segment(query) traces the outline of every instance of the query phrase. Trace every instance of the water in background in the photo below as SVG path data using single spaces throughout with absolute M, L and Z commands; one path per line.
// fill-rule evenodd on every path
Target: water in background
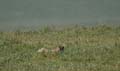
M 120 24 L 120 0 L 0 0 L 0 30 L 14 30 L 20 28 L 31 28 L 33 29 L 39 26 L 50 24 L 60 25 L 67 24 L 82 24 L 86 25 L 97 24 L 115 24 Z

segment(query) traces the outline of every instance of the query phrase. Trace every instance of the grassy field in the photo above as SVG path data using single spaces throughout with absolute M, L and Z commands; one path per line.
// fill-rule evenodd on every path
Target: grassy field
M 105 25 L 100 25 L 92 27 L 78 26 L 64 28 L 60 30 L 54 29 L 54 27 L 46 27 L 43 29 L 35 31 L 29 31 L 23 32 L 19 31 L 13 32 L 0 32 L 0 71 L 120 71 L 120 26 L 116 27 L 109 26 Z M 55 55 L 49 54 L 45 57 L 41 54 L 36 51 L 40 48 L 52 48 L 62 44 L 66 45 L 65 46 L 65 50 L 63 53 L 59 53 Z

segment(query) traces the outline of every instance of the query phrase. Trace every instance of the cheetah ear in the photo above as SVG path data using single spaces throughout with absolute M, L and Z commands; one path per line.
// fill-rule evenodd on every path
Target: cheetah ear
M 66 47 L 66 44 L 64 43 L 59 43 L 60 46 L 62 46 Z
M 59 46 L 59 49 L 64 49 L 64 46 Z

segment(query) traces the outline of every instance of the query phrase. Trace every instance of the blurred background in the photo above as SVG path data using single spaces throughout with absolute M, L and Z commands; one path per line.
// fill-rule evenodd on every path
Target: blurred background
M 35 29 L 44 25 L 63 25 L 68 24 L 66 25 L 73 24 L 81 24 L 86 25 L 103 24 L 112 24 L 116 25 L 120 24 L 120 0 L 0 0 L 0 31 L 8 30 L 12 30 L 26 28 Z

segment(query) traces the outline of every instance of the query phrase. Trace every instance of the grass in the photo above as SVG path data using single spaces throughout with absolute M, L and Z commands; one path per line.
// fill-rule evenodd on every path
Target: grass
M 83 26 L 77 26 L 64 28 L 60 30 L 55 29 L 50 27 L 47 27 L 43 29 L 35 31 L 30 31 L 22 32 L 24 31 L 8 32 L 0 32 L 0 71 L 120 71 L 120 27 L 115 27 L 104 25 L 100 25 L 98 26 L 87 27 Z M 52 48 L 57 46 L 61 44 L 65 44 L 65 50 L 63 53 L 59 53 L 55 55 L 49 54 L 45 58 L 42 54 L 38 53 L 37 52 L 38 49 L 43 47 L 46 48 Z

